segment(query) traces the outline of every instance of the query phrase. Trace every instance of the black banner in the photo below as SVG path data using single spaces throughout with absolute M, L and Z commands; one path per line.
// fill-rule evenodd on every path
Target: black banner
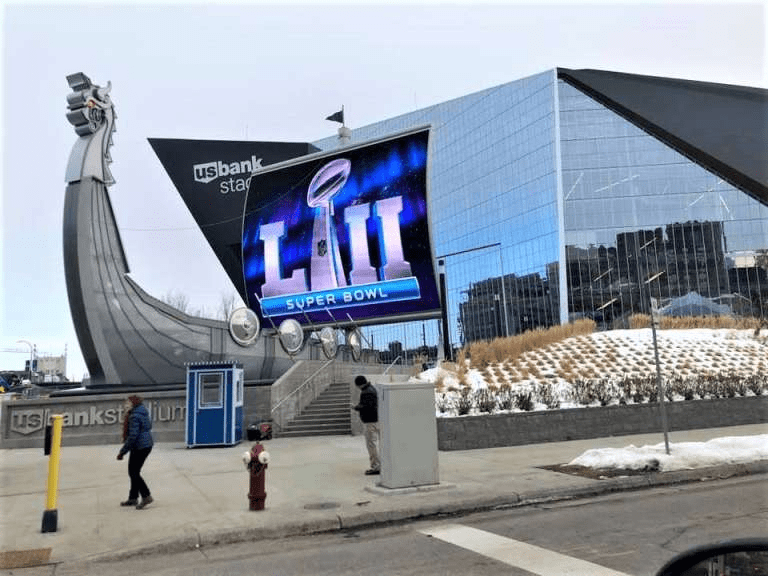
M 318 150 L 315 146 L 305 143 L 194 140 L 149 138 L 149 142 L 185 203 L 240 295 L 247 301 L 242 273 L 241 243 L 242 221 L 246 195 L 252 173 L 262 167 L 305 155 Z

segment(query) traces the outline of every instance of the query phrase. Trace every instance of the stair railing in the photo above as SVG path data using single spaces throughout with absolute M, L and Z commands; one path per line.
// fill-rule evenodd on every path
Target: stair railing
M 382 374 L 382 375 L 386 375 L 389 370 L 402 358 L 401 355 L 398 355 L 390 364 L 384 371 Z
M 297 388 L 287 395 L 282 399 L 272 408 L 270 413 L 273 413 L 278 408 L 287 400 L 302 389 L 318 374 L 328 366 L 335 361 L 335 357 L 327 361 L 300 384 Z

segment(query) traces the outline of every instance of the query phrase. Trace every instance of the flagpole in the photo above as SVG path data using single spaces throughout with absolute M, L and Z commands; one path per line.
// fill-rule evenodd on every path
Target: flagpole
M 338 129 L 338 147 L 340 148 L 345 146 L 349 144 L 351 140 L 351 129 L 347 128 L 345 122 L 344 109 L 344 105 L 342 104 L 341 114 L 342 116 L 342 125 Z
M 344 115 L 344 106 L 343 103 L 340 111 L 329 116 L 325 119 L 327 120 L 341 123 L 341 125 L 338 129 L 338 147 L 343 147 L 349 144 L 351 140 L 351 130 L 346 127 Z

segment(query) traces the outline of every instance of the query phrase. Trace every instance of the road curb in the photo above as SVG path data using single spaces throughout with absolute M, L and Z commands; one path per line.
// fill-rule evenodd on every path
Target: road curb
M 275 526 L 242 527 L 205 532 L 168 539 L 146 546 L 91 556 L 83 560 L 94 562 L 118 561 L 138 556 L 182 552 L 201 548 L 259 540 L 266 540 L 351 530 L 357 530 L 443 516 L 459 516 L 479 512 L 528 506 L 538 504 L 583 499 L 612 493 L 625 492 L 678 484 L 721 480 L 742 476 L 768 474 L 768 460 L 745 464 L 723 465 L 714 467 L 667 472 L 653 472 L 643 475 L 600 479 L 584 486 L 506 494 L 501 496 L 472 498 L 449 502 L 428 503 L 418 507 L 395 510 L 363 511 L 352 513 L 338 512 L 331 517 L 317 518 Z

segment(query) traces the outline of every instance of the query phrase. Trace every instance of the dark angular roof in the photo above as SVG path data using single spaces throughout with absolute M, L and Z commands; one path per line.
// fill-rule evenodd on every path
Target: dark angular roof
M 768 206 L 768 90 L 757 88 L 585 69 L 577 70 L 558 68 L 558 77 L 591 97 L 702 166 Z

